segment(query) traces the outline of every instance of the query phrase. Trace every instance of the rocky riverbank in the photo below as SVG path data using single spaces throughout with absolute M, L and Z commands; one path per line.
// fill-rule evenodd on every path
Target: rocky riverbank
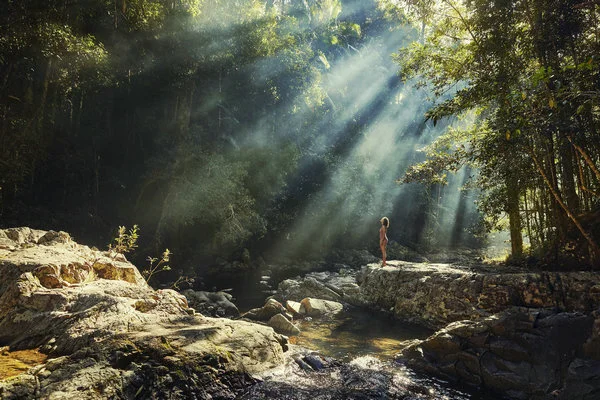
M 0 380 L 0 398 L 5 399 L 40 398 L 49 399 L 163 398 L 166 392 L 172 399 L 203 398 L 235 398 L 247 387 L 257 382 L 251 375 L 282 364 L 286 340 L 270 328 L 246 322 L 204 317 L 190 308 L 184 296 L 172 290 L 154 290 L 147 285 L 136 268 L 119 254 L 94 250 L 76 243 L 66 233 L 18 228 L 0 231 L 0 345 L 6 358 L 15 350 L 38 349 L 50 357 L 16 377 Z
M 479 320 L 514 306 L 533 308 L 552 308 L 563 311 L 575 311 L 590 313 L 600 307 L 600 274 L 592 272 L 528 272 L 520 270 L 495 271 L 489 268 L 463 267 L 447 264 L 413 263 L 398 261 L 391 261 L 388 266 L 382 268 L 379 264 L 369 264 L 363 267 L 357 278 L 360 288 L 359 301 L 368 306 L 391 311 L 399 318 L 421 323 L 434 328 L 442 328 L 451 322 L 463 320 Z
M 167 393 L 172 399 L 203 398 L 270 398 L 277 395 L 293 399 L 320 396 L 324 398 L 437 398 L 426 386 L 415 385 L 398 363 L 461 384 L 467 384 L 514 399 L 595 399 L 600 397 L 600 279 L 592 272 L 555 273 L 468 267 L 443 264 L 392 262 L 386 267 L 368 263 L 359 269 L 341 265 L 337 272 L 318 272 L 281 282 L 271 301 L 240 316 L 244 319 L 210 318 L 196 312 L 239 318 L 239 312 L 228 293 L 185 292 L 189 299 L 172 290 L 154 290 L 147 285 L 137 269 L 120 254 L 98 251 L 76 243 L 66 233 L 19 228 L 0 230 L 0 361 L 13 366 L 9 375 L 0 377 L 0 398 L 7 399 L 33 398 L 50 399 L 163 398 Z M 288 349 L 287 339 L 272 329 L 297 336 L 297 319 L 335 318 L 350 305 L 379 310 L 436 329 L 436 333 L 424 339 L 398 341 L 397 363 L 378 361 L 346 363 Z M 340 327 L 350 323 L 347 316 L 332 329 L 341 333 Z M 249 322 L 247 318 L 263 322 L 269 326 Z
M 415 398 L 434 399 L 451 392 L 442 387 L 433 390 L 413 379 L 407 369 L 398 370 L 394 362 L 382 363 L 372 357 L 348 362 L 328 358 L 291 344 L 272 329 L 298 334 L 293 318 L 320 319 L 335 318 L 343 307 L 340 302 L 320 298 L 326 292 L 318 292 L 310 284 L 287 288 L 299 295 L 305 293 L 296 309 L 285 308 L 274 300 L 270 300 L 261 308 L 244 313 L 242 319 L 210 318 L 199 313 L 240 318 L 238 310 L 228 293 L 185 291 L 186 297 L 172 290 L 154 290 L 148 286 L 136 268 L 121 255 L 88 248 L 73 241 L 67 233 L 19 228 L 0 230 L 0 389 L 1 399 L 118 399 L 151 398 L 191 399 L 278 398 L 303 399 L 318 396 L 325 399 Z M 329 293 L 345 299 L 344 290 L 356 295 L 358 291 L 353 272 L 332 279 Z M 252 317 L 264 323 L 258 324 L 244 319 Z
M 344 268 L 337 272 L 319 272 L 281 282 L 274 297 L 281 301 L 295 301 L 309 295 L 387 312 L 399 319 L 430 327 L 438 332 L 426 339 L 403 343 L 399 348 L 398 361 L 418 370 L 447 380 L 480 388 L 514 399 L 600 399 L 600 275 L 590 272 L 529 272 L 517 269 L 496 270 L 488 266 L 465 267 L 454 265 L 392 261 L 385 267 L 375 264 L 364 265 L 360 270 Z
M 423 341 L 416 341 L 402 351 L 400 358 L 413 368 L 450 380 L 485 388 L 513 399 L 600 399 L 600 365 L 598 339 L 600 320 L 596 314 L 591 315 L 518 307 L 514 307 L 478 321 L 461 321 L 452 323 Z
M 438 329 L 437 333 L 422 341 L 417 341 L 403 351 L 400 358 L 415 368 L 451 380 L 489 389 L 504 396 L 516 399 L 600 399 L 600 275 L 590 272 L 530 272 L 514 270 L 500 273 L 486 268 L 463 268 L 446 264 L 432 264 L 393 262 L 387 267 L 371 264 L 363 267 L 357 278 L 360 285 L 360 294 L 357 298 L 365 305 L 391 311 L 398 318 L 417 322 Z

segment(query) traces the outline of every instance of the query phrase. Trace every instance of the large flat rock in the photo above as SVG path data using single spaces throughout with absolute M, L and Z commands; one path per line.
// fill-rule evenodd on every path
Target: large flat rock
M 190 309 L 184 296 L 172 290 L 153 290 L 144 280 L 136 267 L 119 254 L 94 250 L 74 242 L 67 233 L 16 228 L 0 231 L 0 347 L 9 346 L 11 350 L 37 348 L 49 355 L 48 361 L 10 380 L 0 381 L 0 399 L 38 398 L 74 399 L 135 398 L 164 398 L 164 392 L 174 399 L 197 398 L 236 398 L 236 391 L 253 382 L 252 374 L 279 365 L 283 360 L 284 338 L 274 332 L 272 328 L 247 322 L 203 317 Z
M 477 320 L 514 306 L 537 308 L 555 308 L 565 311 L 590 312 L 600 307 L 600 275 L 592 272 L 544 272 L 504 271 L 496 273 L 488 270 L 479 271 L 473 268 L 463 268 L 447 264 L 413 263 L 397 261 L 391 261 L 388 266 L 382 267 L 378 264 L 370 264 L 363 267 L 358 279 L 360 286 L 360 302 L 366 305 L 391 311 L 399 318 L 415 321 L 436 328 L 440 328 L 451 322 L 463 320 Z

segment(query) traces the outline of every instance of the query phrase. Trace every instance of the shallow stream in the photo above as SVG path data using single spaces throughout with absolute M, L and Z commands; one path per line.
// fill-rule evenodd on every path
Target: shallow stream
M 458 387 L 448 382 L 416 372 L 404 365 L 397 357 L 401 349 L 412 341 L 426 338 L 435 332 L 427 328 L 398 320 L 389 314 L 346 305 L 344 311 L 335 317 L 326 319 L 310 318 L 294 321 L 302 333 L 289 338 L 290 347 L 285 365 L 261 376 L 263 382 L 254 386 L 241 398 L 245 400 L 268 399 L 311 400 L 382 399 L 473 400 L 494 400 L 494 396 L 488 393 L 482 393 L 475 389 Z M 233 286 L 233 294 L 242 311 L 262 305 L 275 286 L 269 277 L 256 277 L 246 280 L 243 285 Z M 296 359 L 313 353 L 325 359 L 335 360 L 330 367 L 315 371 L 303 369 Z
M 403 365 L 397 358 L 401 349 L 416 339 L 424 339 L 435 332 L 430 329 L 398 320 L 385 313 L 353 307 L 349 307 L 334 319 L 321 320 L 317 319 L 297 321 L 301 332 L 299 336 L 290 338 L 290 343 L 315 351 L 324 356 L 331 357 L 355 367 L 353 379 L 371 381 L 375 378 L 368 371 L 374 369 L 381 373 L 386 373 L 389 378 L 388 391 L 381 394 L 383 398 L 443 399 L 448 400 L 489 400 L 495 398 L 490 394 L 480 392 L 471 388 L 460 388 L 445 381 L 417 373 Z M 402 389 L 393 390 L 395 385 Z
M 424 339 L 435 332 L 431 330 L 420 326 L 399 321 L 391 316 L 383 313 L 349 306 L 342 314 L 330 319 L 311 319 L 295 321 L 301 332 L 299 336 L 290 338 L 292 343 L 317 351 L 323 354 L 346 362 L 358 356 L 373 356 L 381 360 L 393 360 L 401 348 L 405 346 L 407 341 L 415 339 Z
M 351 307 L 332 320 L 307 319 L 296 322 L 301 331 L 300 335 L 289 337 L 290 347 L 285 365 L 270 371 L 260 377 L 263 381 L 253 387 L 240 398 L 245 400 L 268 399 L 310 400 L 321 399 L 334 400 L 359 399 L 363 400 L 372 399 L 477 400 L 493 400 L 493 396 L 476 390 L 458 387 L 447 382 L 415 372 L 396 359 L 400 350 L 412 340 L 425 338 L 434 332 L 428 329 L 399 321 L 387 314 Z M 316 355 L 325 362 L 326 367 L 315 371 L 305 368 L 296 360 Z

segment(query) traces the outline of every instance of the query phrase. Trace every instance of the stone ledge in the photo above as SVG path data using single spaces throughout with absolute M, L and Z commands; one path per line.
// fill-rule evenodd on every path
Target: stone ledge
M 434 328 L 440 328 L 454 321 L 480 319 L 514 306 L 537 308 L 555 308 L 563 311 L 588 313 L 600 307 L 600 275 L 592 272 L 511 272 L 495 273 L 487 271 L 478 272 L 472 268 L 462 268 L 446 264 L 433 264 L 392 261 L 385 268 L 377 264 L 370 264 L 363 267 L 357 278 L 360 285 L 360 300 L 366 305 L 393 312 L 396 317 L 424 324 Z

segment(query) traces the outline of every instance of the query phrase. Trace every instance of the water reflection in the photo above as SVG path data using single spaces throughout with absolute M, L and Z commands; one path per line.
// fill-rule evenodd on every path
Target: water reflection
M 328 357 L 341 361 L 337 367 L 310 373 L 302 370 L 292 362 L 265 377 L 265 381 L 253 390 L 253 394 L 261 398 L 267 393 L 278 393 L 289 399 L 312 399 L 316 398 L 331 399 L 362 399 L 379 398 L 396 399 L 475 400 L 492 400 L 497 398 L 490 393 L 482 392 L 475 388 L 458 387 L 448 382 L 416 372 L 399 362 L 397 357 L 400 350 L 418 340 L 426 338 L 435 332 L 424 327 L 400 321 L 385 313 L 351 307 L 335 318 L 319 319 L 308 319 L 296 321 L 301 331 L 300 335 L 290 338 L 290 343 Z M 381 388 L 374 391 L 360 389 L 370 384 Z M 348 388 L 349 383 L 358 389 L 353 391 Z
M 388 315 L 371 311 L 366 311 L 353 307 L 344 311 L 344 313 L 333 318 L 305 320 L 298 321 L 298 326 L 301 331 L 299 336 L 290 338 L 291 342 L 312 350 L 316 350 L 325 355 L 346 361 L 354 357 L 371 355 L 382 360 L 392 360 L 398 353 L 402 349 L 415 339 L 424 339 L 434 333 L 429 329 L 399 321 Z

